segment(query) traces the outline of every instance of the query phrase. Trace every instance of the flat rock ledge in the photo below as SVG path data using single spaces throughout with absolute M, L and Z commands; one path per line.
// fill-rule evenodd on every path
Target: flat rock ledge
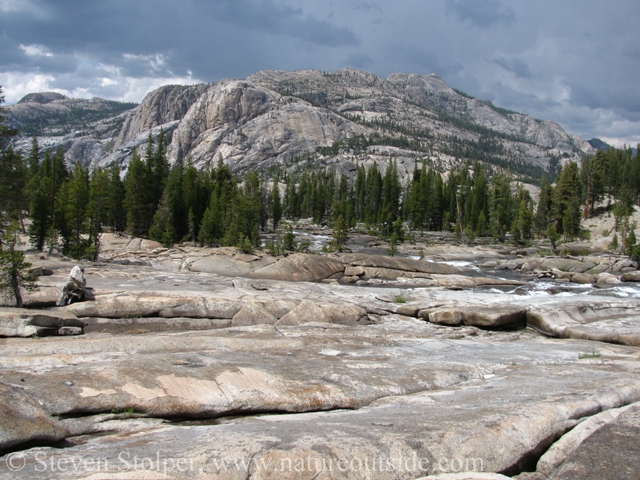
M 9 337 L 38 337 L 56 335 L 77 335 L 83 333 L 84 322 L 76 317 L 73 313 L 62 310 L 55 311 L 45 310 L 39 310 L 16 308 L 2 308 L 0 311 L 0 336 Z
M 636 302 L 569 302 L 561 306 L 553 305 L 531 307 L 527 311 L 527 325 L 532 327 L 543 333 L 554 337 L 582 339 L 640 347 L 640 323 L 637 319 L 640 315 L 640 305 Z

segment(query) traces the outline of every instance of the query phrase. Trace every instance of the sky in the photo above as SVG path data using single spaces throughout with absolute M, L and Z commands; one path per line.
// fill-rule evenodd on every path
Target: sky
M 169 0 L 0 0 L 0 80 L 7 104 L 14 103 L 30 92 L 54 91 L 76 98 L 98 97 L 139 103 L 149 91 L 166 84 L 212 83 L 225 78 L 244 78 L 260 70 L 313 70 L 330 71 L 350 66 L 385 77 L 397 72 L 438 75 L 451 86 L 483 100 L 539 118 L 557 121 L 563 128 L 586 139 L 598 137 L 618 147 L 640 143 L 640 0 Z

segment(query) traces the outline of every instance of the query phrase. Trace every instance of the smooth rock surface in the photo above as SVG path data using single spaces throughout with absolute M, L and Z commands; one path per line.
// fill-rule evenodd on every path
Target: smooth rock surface
M 82 328 L 85 324 L 71 313 L 63 311 L 55 311 L 57 312 L 30 309 L 14 308 L 2 308 L 0 311 L 0 336 L 11 337 L 25 337 L 51 335 L 57 335 L 60 330 L 69 327 L 79 328 L 81 330 L 63 330 L 63 335 L 82 333 Z
M 590 303 L 570 302 L 552 307 L 545 306 L 529 308 L 527 312 L 527 324 L 547 334 L 564 338 L 578 338 L 636 346 L 640 346 L 640 323 L 638 319 L 640 312 L 640 305 L 636 302 L 621 302 L 603 302 L 595 304 Z

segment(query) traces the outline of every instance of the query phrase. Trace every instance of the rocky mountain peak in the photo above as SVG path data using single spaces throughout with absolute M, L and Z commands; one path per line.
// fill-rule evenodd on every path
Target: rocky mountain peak
M 29 103 L 46 104 L 59 100 L 64 100 L 68 98 L 63 95 L 56 92 L 43 92 L 41 93 L 32 93 L 28 94 L 21 99 L 18 103 L 19 104 Z
M 554 122 L 536 120 L 526 115 L 502 109 L 453 89 L 440 76 L 396 73 L 383 80 L 375 74 L 351 68 L 329 72 L 315 70 L 258 72 L 243 80 L 229 79 L 212 84 L 163 86 L 149 93 L 139 106 L 105 104 L 113 113 L 109 121 L 99 115 L 100 104 L 86 105 L 87 101 L 70 100 L 41 105 L 38 111 L 24 109 L 31 103 L 6 107 L 8 120 L 24 134 L 37 132 L 43 118 L 74 115 L 75 109 L 84 109 L 83 122 L 71 137 L 57 140 L 55 128 L 48 129 L 47 148 L 58 142 L 78 160 L 93 165 L 105 165 L 115 162 L 126 169 L 134 147 L 142 152 L 149 136 L 156 137 L 164 131 L 169 159 L 174 162 L 189 156 L 198 169 L 214 164 L 220 156 L 234 172 L 275 167 L 291 171 L 308 168 L 329 167 L 342 172 L 354 172 L 356 165 L 377 163 L 382 169 L 393 157 L 402 176 L 410 174 L 416 162 L 426 161 L 441 170 L 470 161 L 510 168 L 525 179 L 535 177 L 559 159 L 580 161 L 581 155 L 595 151 L 587 142 L 566 132 Z M 65 105 L 65 110 L 45 108 L 54 105 Z M 356 135 L 365 141 L 350 142 Z M 23 150 L 28 150 L 28 142 L 23 140 Z M 41 93 L 44 99 L 56 97 Z M 80 141 L 83 148 L 72 148 Z M 82 152 L 93 152 L 85 159 Z M 86 122 L 85 118 L 95 119 L 94 123 Z

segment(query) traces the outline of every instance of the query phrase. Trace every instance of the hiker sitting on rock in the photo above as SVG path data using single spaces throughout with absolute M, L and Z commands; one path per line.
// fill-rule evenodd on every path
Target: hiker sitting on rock
M 75 301 L 80 301 L 84 300 L 87 292 L 86 281 L 84 274 L 84 268 L 76 265 L 70 272 L 69 278 L 64 286 L 61 294 L 57 301 L 57 305 L 60 306 L 68 305 Z

